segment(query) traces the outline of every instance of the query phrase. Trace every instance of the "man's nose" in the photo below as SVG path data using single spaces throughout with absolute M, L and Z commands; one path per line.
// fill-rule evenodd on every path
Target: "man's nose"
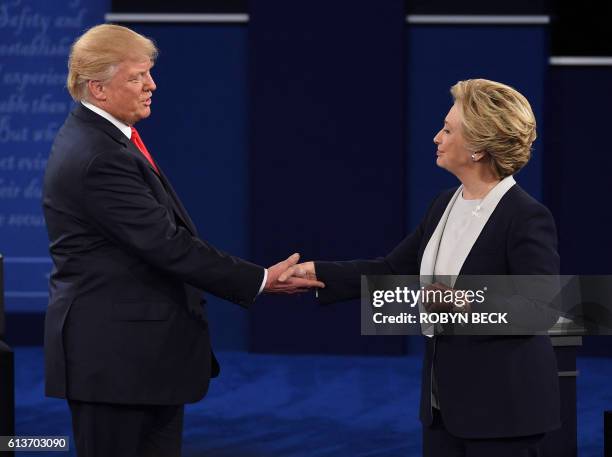
M 156 85 L 152 75 L 149 74 L 146 81 L 145 82 L 145 86 L 146 90 L 151 91 L 157 90 L 156 89 Z

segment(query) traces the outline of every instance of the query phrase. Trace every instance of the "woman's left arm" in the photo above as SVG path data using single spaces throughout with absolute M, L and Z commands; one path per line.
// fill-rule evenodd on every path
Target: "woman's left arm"
M 508 312 L 511 319 L 511 333 L 537 333 L 546 331 L 556 323 L 559 317 L 558 302 L 561 290 L 560 279 L 560 259 L 557 249 L 557 233 L 555 223 L 551 213 L 546 207 L 536 202 L 518 212 L 508 227 L 506 247 L 508 267 L 508 274 L 513 283 L 516 294 L 507 297 L 499 302 L 500 308 Z
M 507 271 L 505 275 L 465 278 L 465 281 L 475 281 L 468 289 L 482 287 L 482 280 L 486 283 L 486 299 L 482 302 L 472 304 L 470 312 L 507 313 L 507 323 L 496 326 L 478 326 L 478 330 L 488 334 L 493 331 L 503 334 L 532 334 L 545 332 L 556 323 L 559 317 L 558 302 L 561 288 L 559 279 L 560 259 L 557 250 L 557 235 L 554 220 L 550 212 L 542 204 L 534 203 L 520 209 L 508 225 L 506 235 L 506 251 Z

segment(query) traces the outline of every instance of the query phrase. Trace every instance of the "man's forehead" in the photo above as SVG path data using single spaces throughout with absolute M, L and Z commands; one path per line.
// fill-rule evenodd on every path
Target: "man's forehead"
M 138 56 L 136 57 L 130 57 L 125 59 L 121 62 L 124 66 L 132 68 L 141 68 L 145 69 L 150 68 L 156 63 L 148 57 Z

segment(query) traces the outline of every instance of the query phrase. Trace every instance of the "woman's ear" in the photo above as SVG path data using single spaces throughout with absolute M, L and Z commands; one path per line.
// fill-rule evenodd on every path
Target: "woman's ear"
M 482 160 L 486 158 L 487 154 L 486 151 L 478 151 L 480 152 L 475 152 L 471 154 L 471 158 L 473 162 L 477 162 Z

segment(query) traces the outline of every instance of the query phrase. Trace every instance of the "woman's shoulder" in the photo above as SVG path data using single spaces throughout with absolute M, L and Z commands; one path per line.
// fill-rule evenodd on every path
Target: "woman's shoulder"
M 533 197 L 518 184 L 514 184 L 506 193 L 502 198 L 496 208 L 494 214 L 508 220 L 529 219 L 535 216 L 543 216 L 547 218 L 553 219 L 551 212 L 545 205 Z M 433 217 L 441 215 L 457 190 L 459 185 L 442 191 L 431 201 L 430 206 L 427 212 L 428 216 Z
M 506 210 L 513 213 L 525 215 L 541 213 L 548 215 L 551 215 L 550 210 L 542 203 L 536 199 L 521 187 L 517 184 L 516 184 L 510 188 L 504 197 L 504 201 Z
M 520 233 L 532 231 L 533 232 L 537 231 L 537 228 L 544 228 L 546 232 L 556 233 L 556 225 L 555 220 L 550 210 L 542 203 L 536 199 L 523 189 L 517 184 L 512 187 L 506 194 L 504 198 L 496 210 L 499 210 L 496 220 L 502 225 L 507 226 L 511 233 L 515 236 Z

